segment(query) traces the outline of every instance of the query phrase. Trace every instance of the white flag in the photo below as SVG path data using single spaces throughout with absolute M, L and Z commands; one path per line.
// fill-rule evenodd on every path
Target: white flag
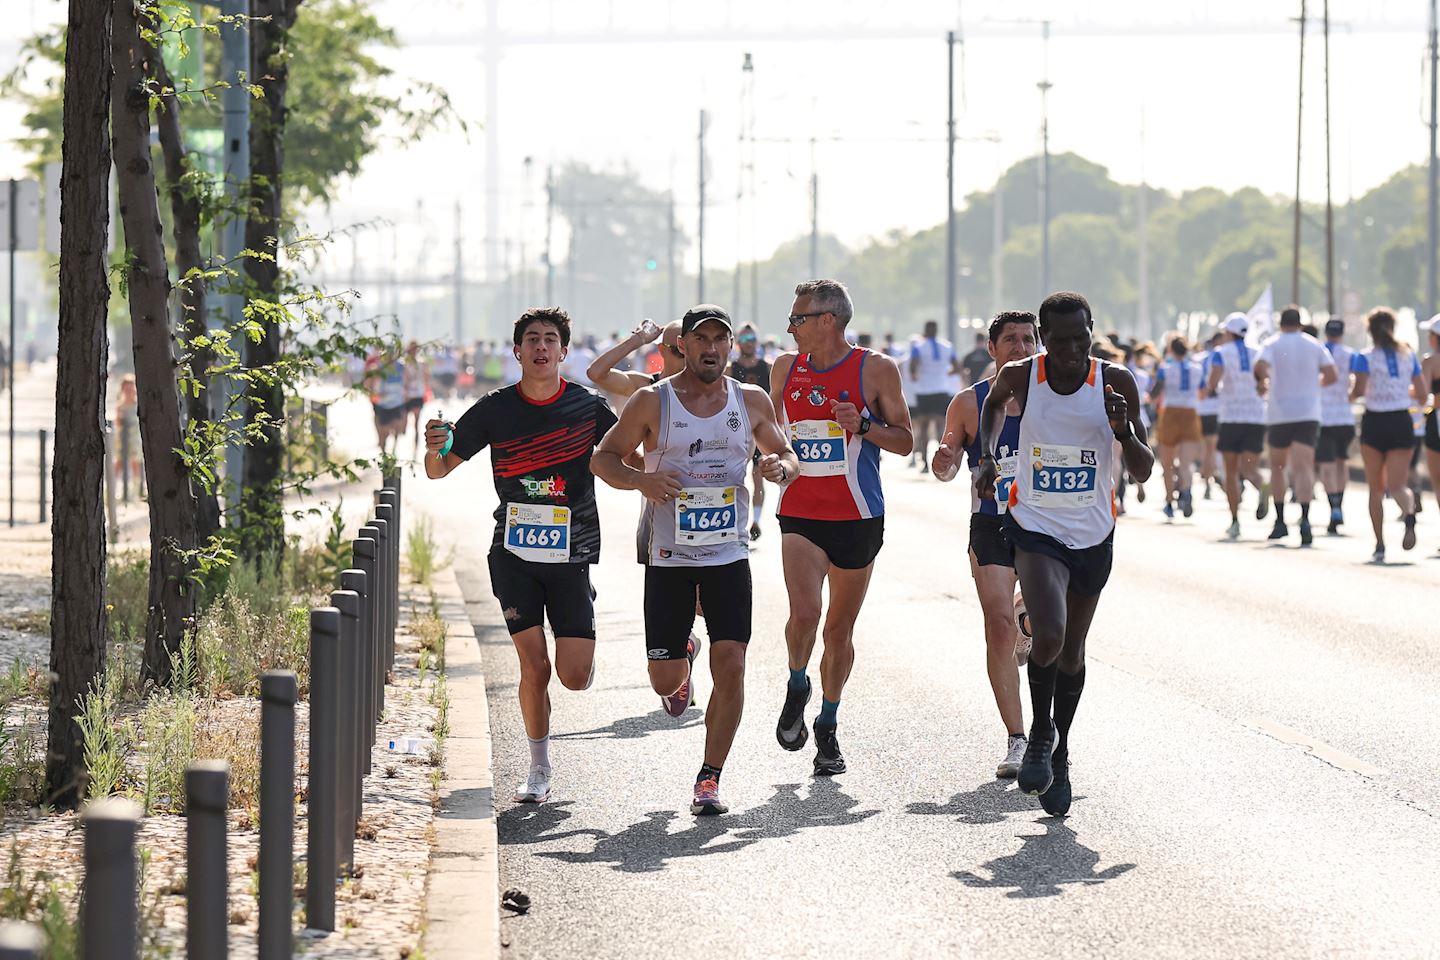
M 1252 345 L 1260 343 L 1269 338 L 1273 332 L 1273 291 L 1271 283 L 1267 285 L 1254 304 L 1247 312 L 1248 335 L 1247 339 Z

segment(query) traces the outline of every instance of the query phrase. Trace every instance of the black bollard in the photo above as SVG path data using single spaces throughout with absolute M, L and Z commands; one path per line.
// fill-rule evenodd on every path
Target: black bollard
M 340 613 L 338 742 L 336 747 L 337 763 L 337 862 L 340 873 L 353 874 L 354 865 L 353 852 L 355 831 L 360 813 L 359 807 L 360 783 L 359 765 L 361 704 L 362 695 L 360 686 L 361 668 L 358 638 L 358 620 L 359 598 L 353 591 L 341 590 L 330 593 L 331 604 Z
M 393 561 L 390 545 L 390 521 L 379 515 L 382 508 L 376 507 L 377 516 L 370 521 L 370 525 L 378 529 L 377 550 L 377 592 L 380 598 L 379 608 L 381 615 L 378 637 L 380 649 L 379 656 L 381 675 L 378 691 L 378 716 L 384 716 L 386 697 L 385 687 L 392 664 L 389 653 L 393 645 L 393 633 L 391 628 L 393 595 L 391 590 Z M 387 514 L 391 511 L 386 506 L 383 513 Z
M 339 704 L 341 677 L 339 670 L 340 612 L 333 607 L 320 607 L 310 611 L 310 671 L 309 770 L 306 919 L 308 928 L 327 931 L 335 930 L 335 878 L 337 874 L 338 804 L 339 782 L 337 777 Z
M 186 807 L 186 854 L 187 866 L 186 899 L 187 916 L 186 939 L 187 957 L 197 960 L 225 960 L 228 953 L 228 921 L 227 819 L 229 763 L 220 759 L 193 762 L 185 771 Z
M 0 922 L 0 960 L 39 960 L 44 946 L 44 939 L 40 931 L 30 924 L 10 921 Z
M 82 817 L 85 833 L 81 918 L 81 955 L 87 960 L 134 960 L 138 957 L 136 892 L 137 866 L 135 842 L 141 810 L 135 802 L 110 796 L 89 805 Z
M 355 592 L 359 600 L 358 607 L 356 642 L 360 668 L 360 679 L 356 689 L 359 718 L 357 727 L 359 740 L 359 774 L 361 779 L 371 772 L 374 734 L 370 708 L 372 701 L 371 693 L 375 680 L 376 662 L 373 652 L 373 637 L 370 629 L 367 574 L 362 568 L 348 568 L 341 572 L 340 585 L 343 590 Z M 357 805 L 357 811 L 363 814 L 362 806 Z
M 380 617 L 381 613 L 377 554 L 379 534 L 378 527 L 367 525 L 359 528 L 358 537 L 352 544 L 352 566 L 365 572 L 367 588 L 364 602 L 368 612 L 362 628 L 368 631 L 366 644 L 370 661 L 370 685 L 366 692 L 366 703 L 368 730 L 372 745 L 376 742 L 380 709 L 380 691 L 386 680 L 380 658 Z
M 390 565 L 387 572 L 388 578 L 387 586 L 390 592 L 390 619 L 385 634 L 387 643 L 384 661 L 388 670 L 394 666 L 395 635 L 398 630 L 400 550 L 399 526 L 396 517 L 398 512 L 394 504 L 394 491 L 384 490 L 379 493 L 381 502 L 375 509 L 377 518 L 387 520 L 389 524 L 387 531 Z
M 261 754 L 258 948 L 259 960 L 291 960 L 293 944 L 293 876 L 295 753 L 295 725 L 294 708 L 298 695 L 297 677 L 292 671 L 269 671 L 261 676 Z

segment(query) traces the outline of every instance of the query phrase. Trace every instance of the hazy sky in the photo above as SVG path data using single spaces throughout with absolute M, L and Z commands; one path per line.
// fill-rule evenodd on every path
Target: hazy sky
M 1298 1 L 1234 0 L 1161 4 L 1148 0 L 1095 0 L 1082 4 L 936 0 L 897 3 L 749 0 L 700 4 L 681 0 L 501 0 L 501 26 L 510 36 L 499 68 L 500 244 L 538 259 L 544 165 L 578 159 L 602 167 L 629 167 L 656 189 L 674 189 L 683 226 L 695 230 L 698 110 L 710 110 L 707 262 L 719 267 L 808 231 L 811 136 L 821 185 L 820 226 L 853 244 L 896 227 L 921 228 L 943 220 L 945 196 L 946 29 L 964 22 L 961 137 L 999 136 L 999 143 L 963 142 L 957 151 L 958 196 L 993 185 L 996 170 L 1039 150 L 1040 81 L 1045 64 L 1039 26 L 1000 20 L 1055 18 L 1048 53 L 1051 150 L 1074 151 L 1106 166 L 1117 179 L 1179 190 L 1211 184 L 1228 189 L 1250 184 L 1279 195 L 1293 192 Z M 374 7 L 409 43 L 386 57 L 399 74 L 441 84 L 473 127 L 468 139 L 452 131 L 372 157 L 330 213 L 336 224 L 384 216 L 396 221 L 400 264 L 437 261 L 424 272 L 449 271 L 455 202 L 463 202 L 467 257 L 477 276 L 484 259 L 484 0 L 378 0 Z M 1339 203 L 1426 156 L 1423 0 L 1334 0 L 1331 47 L 1334 190 Z M 1317 19 L 1307 47 L 1304 196 L 1320 200 L 1324 190 L 1321 38 Z M 736 206 L 742 63 L 746 51 L 754 56 L 756 198 Z M 34 26 L 63 16 L 64 5 L 53 0 L 4 0 Z M 362 238 L 360 257 L 391 260 L 390 239 Z M 0 105 L 0 139 L 19 122 L 14 105 Z M 18 159 L 9 144 L 0 146 L 0 176 L 14 170 Z M 0 39 L 0 70 L 14 61 L 14 42 Z M 534 159 L 527 191 L 522 159 Z

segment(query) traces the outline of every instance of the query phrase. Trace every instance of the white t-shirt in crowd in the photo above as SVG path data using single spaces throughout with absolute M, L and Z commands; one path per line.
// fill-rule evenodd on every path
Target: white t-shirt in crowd
M 1267 414 L 1269 424 L 1277 424 L 1313 421 L 1318 423 L 1321 418 L 1321 396 L 1320 373 L 1325 367 L 1334 368 L 1334 362 L 1324 345 L 1315 338 L 1299 330 L 1281 333 L 1263 347 L 1259 360 L 1269 365 L 1269 382 Z
M 912 344 L 909 357 L 911 361 L 918 359 L 918 368 L 915 378 L 915 391 L 917 395 L 950 393 L 950 378 L 955 359 L 953 346 L 945 338 L 919 338 Z
M 908 360 L 910 353 L 911 345 L 896 342 L 884 347 L 884 352 L 896 361 L 900 373 L 903 397 L 908 409 L 916 406 L 916 397 L 915 384 L 910 375 L 910 368 Z

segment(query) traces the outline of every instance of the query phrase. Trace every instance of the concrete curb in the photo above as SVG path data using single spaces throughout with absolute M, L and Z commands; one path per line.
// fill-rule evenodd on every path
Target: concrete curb
M 453 568 L 436 578 L 435 591 L 447 630 L 445 674 L 450 705 L 450 733 L 445 745 L 445 777 L 439 789 L 440 806 L 436 817 L 426 900 L 427 928 L 422 942 L 426 960 L 481 960 L 499 956 L 499 889 L 498 852 L 491 763 L 491 737 L 482 660 L 474 630 L 466 613 L 464 600 Z

